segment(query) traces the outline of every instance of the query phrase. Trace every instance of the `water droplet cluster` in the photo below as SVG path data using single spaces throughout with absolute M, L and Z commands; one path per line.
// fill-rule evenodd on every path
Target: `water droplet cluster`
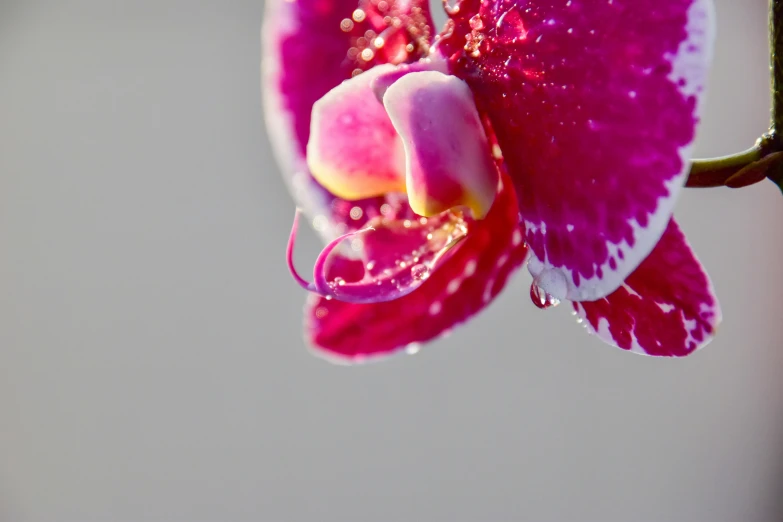
M 395 64 L 414 61 L 428 53 L 432 30 L 428 23 L 428 18 L 417 0 L 410 2 L 400 2 L 393 0 L 363 0 L 355 10 L 339 22 L 340 30 L 351 35 L 349 47 L 346 52 L 346 59 L 351 71 L 351 75 L 355 76 L 379 63 L 390 63 Z

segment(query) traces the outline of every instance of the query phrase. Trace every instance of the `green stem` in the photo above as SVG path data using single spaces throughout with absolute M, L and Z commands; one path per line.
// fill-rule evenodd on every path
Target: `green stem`
M 774 150 L 782 151 L 780 133 L 783 132 L 783 0 L 770 0 L 769 19 L 770 60 L 771 74 L 772 104 L 771 130 L 769 134 Z M 776 164 L 768 172 L 768 176 L 783 192 L 783 164 Z
M 719 158 L 694 160 L 686 186 L 693 187 L 708 187 L 727 186 L 737 188 L 761 181 L 766 177 L 773 181 L 783 192 L 783 116 L 783 0 L 769 0 L 769 27 L 771 86 L 772 97 L 770 130 L 758 140 L 755 146 L 743 152 Z
M 760 160 L 763 156 L 761 140 L 755 146 L 745 151 L 735 154 L 718 158 L 702 159 L 696 159 L 692 161 L 691 169 L 687 183 L 687 187 L 703 188 L 725 186 L 728 180 L 744 168 Z

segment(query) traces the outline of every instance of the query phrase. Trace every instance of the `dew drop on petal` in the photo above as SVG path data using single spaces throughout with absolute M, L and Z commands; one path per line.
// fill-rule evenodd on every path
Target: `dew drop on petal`
M 412 355 L 418 353 L 421 349 L 421 344 L 417 343 L 409 343 L 405 348 L 405 352 Z
M 411 275 L 415 280 L 419 281 L 423 281 L 430 276 L 430 270 L 428 266 L 422 263 L 411 268 Z
M 544 290 L 534 281 L 531 285 L 530 290 L 530 296 L 534 305 L 541 309 L 546 309 L 557 306 L 561 301 L 550 294 L 549 294 Z

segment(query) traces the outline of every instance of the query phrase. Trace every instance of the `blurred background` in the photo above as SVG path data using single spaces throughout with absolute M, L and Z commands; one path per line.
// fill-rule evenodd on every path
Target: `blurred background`
M 475 320 L 417 354 L 359 367 L 337 367 L 307 353 L 300 334 L 304 294 L 288 276 L 283 254 L 294 208 L 271 156 L 263 126 L 259 90 L 261 1 L 0 0 L 0 520 L 5 521 L 608 521 L 783 521 L 783 271 L 783 198 L 770 182 L 742 190 L 690 190 L 682 197 L 676 216 L 715 282 L 726 317 L 714 344 L 686 360 L 657 360 L 624 353 L 585 335 L 565 306 L 542 312 L 528 298 L 529 274 L 521 271 L 498 301 Z M 700 156 L 723 155 L 749 147 L 768 124 L 766 0 L 717 0 L 719 31 L 712 82 L 697 151 Z M 308 230 L 297 253 L 301 266 L 311 263 L 320 245 Z

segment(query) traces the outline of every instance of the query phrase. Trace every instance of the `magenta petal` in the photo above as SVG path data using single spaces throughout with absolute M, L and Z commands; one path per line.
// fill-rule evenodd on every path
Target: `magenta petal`
M 485 2 L 467 0 L 461 4 L 454 34 L 441 45 L 446 52 L 452 51 L 452 70 L 472 86 L 479 108 L 488 115 L 519 196 L 520 212 L 527 228 L 526 237 L 532 252 L 530 269 L 535 277 L 548 270 L 557 270 L 565 277 L 567 294 L 554 297 L 588 301 L 612 293 L 649 253 L 664 231 L 687 171 L 713 42 L 712 0 L 573 0 L 500 0 Z
M 526 251 L 518 225 L 518 215 L 513 191 L 509 187 L 501 192 L 486 218 L 480 221 L 469 221 L 466 238 L 451 251 L 448 257 L 415 291 L 396 300 L 371 304 L 356 304 L 315 296 L 310 299 L 307 314 L 307 328 L 309 339 L 316 349 L 328 357 L 350 362 L 359 362 L 368 358 L 391 354 L 415 343 L 423 343 L 439 336 L 483 309 L 503 288 L 509 275 L 524 262 Z M 351 263 L 345 263 L 347 275 Z
M 671 220 L 662 238 L 654 250 L 614 293 L 598 301 L 574 303 L 575 310 L 599 336 L 602 340 L 626 350 L 648 355 L 678 357 L 685 356 L 710 342 L 721 319 L 721 311 L 708 276 L 695 256 L 675 222 Z

